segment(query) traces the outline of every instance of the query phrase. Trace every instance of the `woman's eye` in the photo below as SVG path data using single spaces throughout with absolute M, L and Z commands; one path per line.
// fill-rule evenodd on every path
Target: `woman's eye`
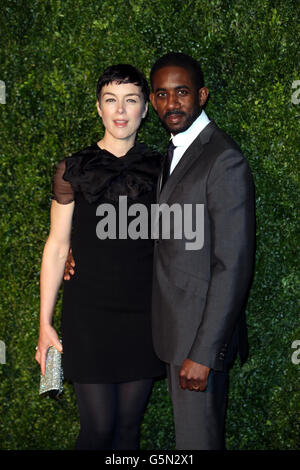
M 104 101 L 109 102 L 114 102 L 115 101 L 114 98 L 108 98 Z
M 128 99 L 127 101 L 131 103 L 136 103 L 136 100 L 132 99 Z

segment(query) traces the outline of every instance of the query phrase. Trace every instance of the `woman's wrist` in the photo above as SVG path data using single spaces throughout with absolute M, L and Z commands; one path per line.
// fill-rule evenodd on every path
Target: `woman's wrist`
M 44 319 L 40 320 L 40 329 L 45 329 L 51 327 L 52 327 L 52 321 L 49 319 Z

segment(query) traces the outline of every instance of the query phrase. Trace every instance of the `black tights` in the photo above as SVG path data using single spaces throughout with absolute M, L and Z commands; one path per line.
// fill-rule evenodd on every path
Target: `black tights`
M 86 384 L 74 383 L 75 390 L 80 418 L 80 432 L 77 439 L 75 449 L 82 450 L 123 449 L 132 450 L 139 449 L 139 434 L 141 422 L 148 398 L 152 389 L 153 379 L 144 379 L 140 380 L 116 384 Z

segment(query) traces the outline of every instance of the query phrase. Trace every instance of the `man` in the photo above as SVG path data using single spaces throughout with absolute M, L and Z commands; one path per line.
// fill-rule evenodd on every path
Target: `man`
M 203 109 L 208 97 L 208 90 L 204 85 L 202 72 L 199 63 L 183 53 L 170 53 L 157 60 L 152 68 L 150 77 L 153 91 L 150 96 L 151 102 L 165 128 L 171 133 L 171 141 L 175 148 L 170 154 L 171 164 L 166 157 L 164 173 L 159 181 L 157 199 L 159 204 L 193 204 L 204 204 L 204 245 L 200 250 L 186 250 L 186 239 L 173 237 L 175 228 L 171 226 L 169 239 L 160 238 L 156 242 L 154 262 L 153 297 L 153 339 L 156 353 L 167 365 L 168 381 L 173 407 L 177 449 L 224 449 L 224 426 L 228 385 L 228 371 L 238 348 L 243 362 L 246 357 L 248 349 L 245 316 L 245 306 L 253 272 L 255 236 L 254 186 L 248 163 L 234 141 L 209 120 Z

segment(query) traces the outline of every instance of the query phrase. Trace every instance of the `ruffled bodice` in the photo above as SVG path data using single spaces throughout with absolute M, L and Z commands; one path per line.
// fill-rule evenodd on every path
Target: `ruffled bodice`
M 80 192 L 89 203 L 93 203 L 103 198 L 110 200 L 117 201 L 120 195 L 123 195 L 134 200 L 141 195 L 152 190 L 156 184 L 161 169 L 162 157 L 158 152 L 154 152 L 150 150 L 142 143 L 137 143 L 122 157 L 117 157 L 107 151 L 102 149 L 96 143 L 64 159 L 58 164 L 56 173 L 54 177 L 53 192 L 53 198 L 64 205 L 74 200 L 74 192 Z

